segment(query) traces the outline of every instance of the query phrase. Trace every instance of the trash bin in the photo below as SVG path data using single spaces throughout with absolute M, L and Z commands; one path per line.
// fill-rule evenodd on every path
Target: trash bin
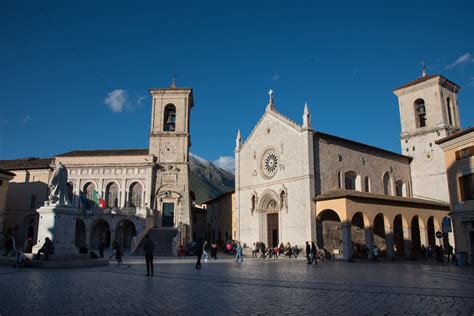
M 457 263 L 458 266 L 463 266 L 467 265 L 467 252 L 466 252 L 461 251 L 456 253 Z

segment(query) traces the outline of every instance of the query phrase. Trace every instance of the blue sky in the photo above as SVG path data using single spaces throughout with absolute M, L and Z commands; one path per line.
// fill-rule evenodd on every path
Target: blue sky
M 39 1 L 7 0 L 0 3 L 0 160 L 34 156 L 45 157 L 72 150 L 85 149 L 147 148 L 151 103 L 147 88 L 169 86 L 173 73 L 177 73 L 177 85 L 194 88 L 195 106 L 191 116 L 192 152 L 209 160 L 233 155 L 236 131 L 240 128 L 245 139 L 264 112 L 270 88 L 274 90 L 277 110 L 300 123 L 305 101 L 309 103 L 314 129 L 398 152 L 400 127 L 397 101 L 392 89 L 420 76 L 422 59 L 428 60 L 428 73 L 442 74 L 463 87 L 459 99 L 463 127 L 473 126 L 474 112 L 474 1 L 372 1 L 60 1 Z M 110 92 L 112 98 L 105 102 Z

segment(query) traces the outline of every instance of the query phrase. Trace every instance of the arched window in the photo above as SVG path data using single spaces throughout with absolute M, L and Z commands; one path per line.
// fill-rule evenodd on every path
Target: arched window
M 426 126 L 426 108 L 425 103 L 423 99 L 417 99 L 414 104 L 416 116 L 416 127 L 422 127 Z
M 405 195 L 403 193 L 403 181 L 399 180 L 397 180 L 395 184 L 396 184 L 395 186 L 396 192 L 396 196 L 401 196 Z
M 447 97 L 446 101 L 448 114 L 449 124 L 452 125 L 453 125 L 452 115 L 451 108 L 451 102 L 450 97 Z
M 370 180 L 368 176 L 366 176 L 364 180 L 364 188 L 365 192 L 371 192 L 370 184 Z
M 356 172 L 352 171 L 347 171 L 344 176 L 345 180 L 345 189 L 348 190 L 356 190 L 356 180 L 357 176 Z
M 111 208 L 119 206 L 118 205 L 118 185 L 114 182 L 110 183 L 109 183 L 106 188 L 105 198 L 107 207 L 111 207 Z
M 169 104 L 165 106 L 164 115 L 164 131 L 175 131 L 176 115 L 176 109 L 174 105 L 170 104 Z
M 384 194 L 386 195 L 390 195 L 392 194 L 391 189 L 391 181 L 389 173 L 388 172 L 384 174 L 383 179 Z
M 85 196 L 87 199 L 92 201 L 94 198 L 95 184 L 91 182 L 89 182 L 84 185 L 83 192 Z
M 255 211 L 256 203 L 256 196 L 254 195 L 252 195 L 251 200 L 251 211 Z
M 143 190 L 142 186 L 139 182 L 135 182 L 130 186 L 129 195 L 129 206 L 132 207 L 141 207 L 142 205 L 142 190 Z

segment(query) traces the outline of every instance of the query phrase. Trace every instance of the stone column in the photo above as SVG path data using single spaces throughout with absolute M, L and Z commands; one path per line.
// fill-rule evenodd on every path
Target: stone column
M 343 259 L 349 261 L 350 261 L 352 257 L 352 253 L 351 232 L 351 227 L 350 223 L 343 223 L 341 226 L 342 231 L 343 251 Z
M 410 258 L 412 254 L 412 245 L 411 228 L 409 227 L 403 227 L 404 248 L 404 255 L 406 258 Z
M 374 239 L 373 228 L 371 227 L 366 227 L 365 230 L 366 245 L 370 251 L 372 251 L 374 247 Z
M 393 258 L 394 256 L 394 240 L 393 231 L 391 227 L 385 227 L 385 239 L 387 250 L 386 248 L 387 257 L 389 258 Z
M 427 229 L 423 228 L 419 228 L 420 238 L 420 244 L 426 246 L 424 247 L 428 247 L 428 240 L 427 233 Z

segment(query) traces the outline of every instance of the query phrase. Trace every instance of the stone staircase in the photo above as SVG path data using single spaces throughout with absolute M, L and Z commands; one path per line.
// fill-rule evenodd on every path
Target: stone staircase
M 155 249 L 154 254 L 158 256 L 173 256 L 172 249 L 173 242 L 173 238 L 177 236 L 178 230 L 177 228 L 153 228 L 148 231 L 148 234 L 155 245 Z M 144 238 L 140 243 L 135 252 L 136 255 L 144 255 L 143 248 L 143 244 L 146 238 Z

